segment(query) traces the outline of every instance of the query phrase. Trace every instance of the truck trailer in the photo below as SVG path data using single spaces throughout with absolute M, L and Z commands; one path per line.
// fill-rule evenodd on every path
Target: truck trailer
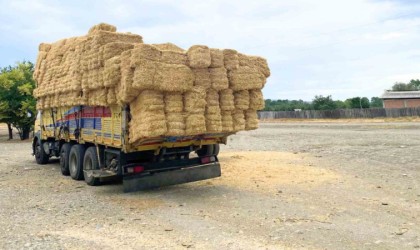
M 33 153 L 38 164 L 47 164 L 52 157 L 59 158 L 61 173 L 76 180 L 84 180 L 88 185 L 95 186 L 110 180 L 122 179 L 124 192 L 136 191 L 202 180 L 221 176 L 221 168 L 217 157 L 220 143 L 226 144 L 229 133 L 220 133 L 185 136 L 165 136 L 142 139 L 134 144 L 129 143 L 129 122 L 131 118 L 130 105 L 113 105 L 111 106 L 78 106 L 51 108 L 39 110 L 36 119 L 34 136 L 32 145 Z

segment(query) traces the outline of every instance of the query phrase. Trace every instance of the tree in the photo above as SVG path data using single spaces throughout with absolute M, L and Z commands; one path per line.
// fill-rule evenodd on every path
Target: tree
M 34 65 L 30 62 L 17 63 L 15 67 L 10 66 L 2 69 L 0 72 L 0 121 L 8 124 L 9 128 L 9 139 L 10 135 L 11 124 L 17 129 L 21 140 L 29 138 L 29 134 L 34 122 L 36 109 L 35 107 L 36 101 L 32 95 L 33 90 L 35 87 L 35 83 L 32 77 L 34 68 Z
M 350 98 L 345 101 L 348 107 L 351 108 L 355 109 L 358 108 L 369 108 L 370 106 L 370 102 L 368 98 L 364 97 L 363 98 L 359 97 L 352 97 L 354 98 Z
M 420 80 L 416 79 L 411 79 L 409 83 L 397 82 L 392 86 L 392 91 L 415 91 L 420 90 Z
M 381 98 L 377 97 L 372 97 L 370 101 L 370 107 L 373 108 L 382 108 L 383 106 L 383 102 Z
M 337 108 L 337 106 L 336 104 L 331 97 L 331 95 L 325 97 L 321 95 L 316 95 L 312 102 L 314 110 L 333 110 Z

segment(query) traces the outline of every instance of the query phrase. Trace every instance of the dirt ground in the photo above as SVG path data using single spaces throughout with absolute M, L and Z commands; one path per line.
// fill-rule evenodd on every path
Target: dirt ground
M 182 249 L 186 248 L 201 249 L 420 249 L 420 122 L 337 122 L 309 123 L 307 122 L 262 123 L 259 130 L 239 133 L 229 138 L 228 145 L 221 148 L 222 178 L 128 194 L 122 192 L 122 185 L 118 183 L 96 187 L 89 187 L 82 181 L 78 182 L 61 175 L 57 160 L 45 166 L 37 166 L 31 152 L 29 141 L 6 141 L 6 127 L 0 125 L 0 249 Z

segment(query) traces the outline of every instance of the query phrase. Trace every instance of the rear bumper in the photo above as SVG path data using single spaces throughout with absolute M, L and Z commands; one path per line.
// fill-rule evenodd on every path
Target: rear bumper
M 124 176 L 123 179 L 123 186 L 124 192 L 131 192 L 150 189 L 166 186 L 179 184 L 198 181 L 222 176 L 221 175 L 221 169 L 218 161 L 212 163 L 195 166 L 187 167 L 179 169 L 162 172 L 152 173 L 141 173 L 143 174 Z

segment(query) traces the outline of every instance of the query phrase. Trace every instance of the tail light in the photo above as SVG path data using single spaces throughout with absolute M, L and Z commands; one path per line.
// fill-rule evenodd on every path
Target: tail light
M 127 173 L 140 173 L 144 171 L 144 167 L 142 166 L 136 166 L 132 167 L 128 167 L 127 169 Z
M 206 164 L 212 162 L 216 161 L 215 160 L 215 156 L 206 156 L 208 157 L 203 157 L 201 158 L 201 162 L 202 164 Z

